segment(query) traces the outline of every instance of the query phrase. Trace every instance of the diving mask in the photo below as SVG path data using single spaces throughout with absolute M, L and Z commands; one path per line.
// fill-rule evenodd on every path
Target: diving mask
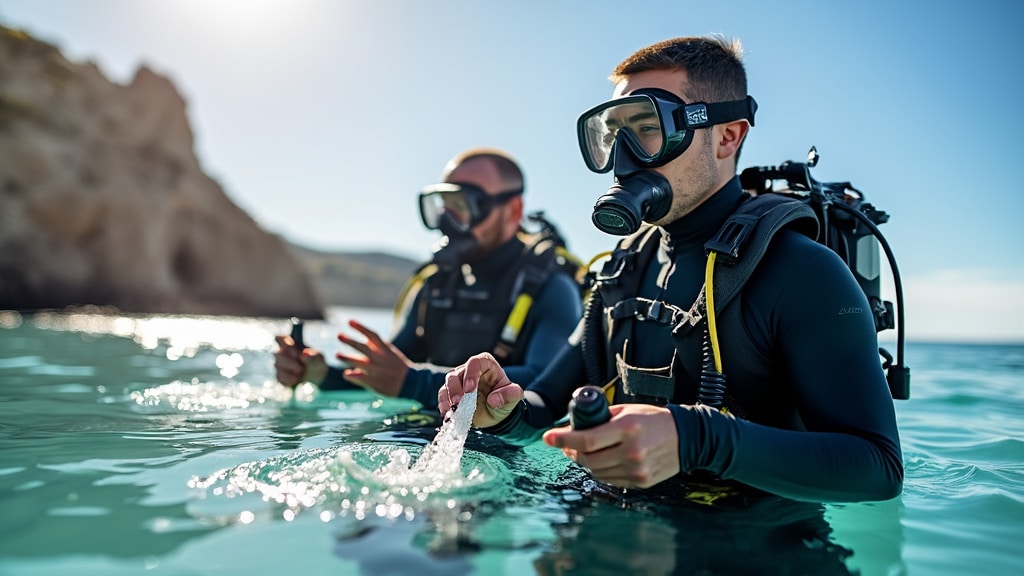
M 727 102 L 687 104 L 670 91 L 654 88 L 645 88 L 595 106 L 582 114 L 577 121 L 578 140 L 585 161 L 590 171 L 602 173 L 612 170 L 615 146 L 626 146 L 638 162 L 646 168 L 664 165 L 684 152 L 692 140 L 694 130 L 745 118 L 753 127 L 757 105 L 752 97 Z
M 512 198 L 523 193 L 523 188 L 505 191 L 491 195 L 479 187 L 471 184 L 453 182 L 436 184 L 425 187 L 421 192 L 419 197 L 420 213 L 424 225 L 429 229 L 448 231 L 443 229 L 453 225 L 460 232 L 467 232 L 486 218 L 494 207 L 502 205 Z M 443 218 L 447 214 L 450 218 Z M 443 222 L 449 226 L 442 226 Z

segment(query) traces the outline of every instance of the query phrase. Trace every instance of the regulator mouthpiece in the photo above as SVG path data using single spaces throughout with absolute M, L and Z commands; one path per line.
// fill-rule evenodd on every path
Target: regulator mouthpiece
M 582 430 L 595 427 L 609 421 L 611 416 L 607 399 L 602 389 L 595 386 L 582 386 L 575 391 L 569 404 L 569 416 L 571 425 L 574 430 Z
M 472 261 L 479 250 L 479 245 L 470 231 L 459 228 L 453 217 L 449 214 L 445 214 L 441 217 L 440 229 L 446 236 L 437 244 L 433 257 L 433 262 L 442 267 L 456 267 Z
M 627 177 L 621 178 L 603 195 L 596 202 L 592 215 L 592 221 L 597 228 L 603 232 L 614 235 L 623 236 L 628 235 L 638 230 L 642 221 L 650 222 L 657 221 L 668 213 L 671 203 L 671 186 L 664 177 L 654 171 L 639 171 Z

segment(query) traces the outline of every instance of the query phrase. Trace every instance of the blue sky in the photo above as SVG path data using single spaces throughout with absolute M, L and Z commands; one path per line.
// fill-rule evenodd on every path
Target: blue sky
M 171 78 L 185 97 L 201 164 L 263 226 L 300 244 L 331 250 L 382 250 L 425 260 L 436 237 L 421 226 L 414 197 L 421 186 L 436 181 L 446 160 L 462 149 L 482 145 L 504 148 L 519 158 L 527 174 L 527 209 L 544 209 L 569 239 L 571 250 L 586 258 L 615 243 L 589 223 L 594 200 L 609 186 L 612 177 L 588 172 L 579 156 L 574 122 L 581 111 L 610 97 L 609 71 L 636 48 L 677 36 L 717 33 L 743 40 L 751 93 L 759 103 L 757 122 L 744 147 L 742 167 L 803 159 L 812 144 L 822 156 L 814 175 L 823 181 L 850 181 L 892 219 L 881 227 L 897 256 L 907 299 L 908 339 L 1024 342 L 1024 246 L 1020 135 L 1024 128 L 1019 37 L 1024 31 L 1024 3 L 1015 1 L 851 2 L 731 0 L 727 2 L 566 0 L 473 1 L 469 0 L 2 0 L 0 21 L 58 45 L 72 61 L 94 60 L 113 81 L 127 82 L 142 63 Z

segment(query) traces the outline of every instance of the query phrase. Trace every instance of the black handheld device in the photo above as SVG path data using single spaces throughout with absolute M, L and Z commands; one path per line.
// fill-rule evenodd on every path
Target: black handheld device
M 577 389 L 573 394 L 569 404 L 569 417 L 571 426 L 575 430 L 582 430 L 595 427 L 608 421 L 611 417 L 607 399 L 602 389 L 595 386 L 584 386 Z
M 291 320 L 291 330 L 290 335 L 294 343 L 294 347 L 300 351 L 305 348 L 305 345 L 303 335 L 304 322 L 298 318 L 294 317 Z

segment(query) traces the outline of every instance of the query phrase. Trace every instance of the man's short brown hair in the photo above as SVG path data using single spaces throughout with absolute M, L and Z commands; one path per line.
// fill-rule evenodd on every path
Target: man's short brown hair
M 514 158 L 508 153 L 502 150 L 494 148 L 473 148 L 457 155 L 447 163 L 442 179 L 447 180 L 454 169 L 470 160 L 485 159 L 491 162 L 498 172 L 500 178 L 508 189 L 525 188 L 525 181 L 522 171 Z
M 728 40 L 718 34 L 699 37 L 682 37 L 663 41 L 638 50 L 617 66 L 609 78 L 614 83 L 618 83 L 630 75 L 653 70 L 686 70 L 689 85 L 679 87 L 688 102 L 718 102 L 740 100 L 747 96 L 747 80 L 742 58 L 742 46 L 739 40 Z

